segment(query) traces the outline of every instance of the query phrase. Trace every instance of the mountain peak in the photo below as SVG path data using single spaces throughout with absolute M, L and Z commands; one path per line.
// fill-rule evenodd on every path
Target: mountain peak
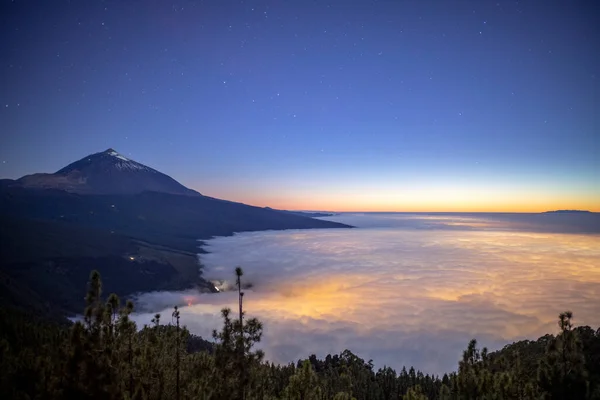
M 199 193 L 187 188 L 172 178 L 154 169 L 130 159 L 122 155 L 111 147 L 103 152 L 92 154 L 72 163 L 52 174 L 37 174 L 25 176 L 18 180 L 22 184 L 27 187 L 44 188 L 49 188 L 84 194 L 133 194 L 148 191 L 187 195 L 198 195 Z

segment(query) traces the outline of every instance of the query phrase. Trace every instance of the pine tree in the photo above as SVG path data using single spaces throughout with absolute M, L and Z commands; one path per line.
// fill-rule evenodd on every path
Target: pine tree
M 409 388 L 405 396 L 403 396 L 403 400 L 428 400 L 426 395 L 425 397 L 420 386 L 416 384 L 416 386 Z
M 377 372 L 376 377 L 378 384 L 381 389 L 383 396 L 383 400 L 391 400 L 397 392 L 397 382 L 396 373 L 391 367 L 385 367 Z
M 244 336 L 243 313 L 243 296 L 244 294 L 241 290 L 241 278 L 243 275 L 243 271 L 240 266 L 235 268 L 236 282 L 238 292 L 239 314 L 239 321 L 237 327 L 237 332 L 236 349 L 238 354 L 236 358 L 239 377 L 238 399 L 243 400 L 245 399 L 245 389 L 247 385 L 247 379 L 245 367 L 244 352 Z
M 228 388 L 227 393 L 220 394 L 223 398 L 244 399 L 251 383 L 247 371 L 260 364 L 264 356 L 262 350 L 252 351 L 253 346 L 261 340 L 262 334 L 262 323 L 255 318 L 244 321 L 244 315 L 242 299 L 244 294 L 241 290 L 241 278 L 243 272 L 239 266 L 236 270 L 236 282 L 238 286 L 239 312 L 238 320 L 234 321 L 230 318 L 231 309 L 222 309 L 224 324 L 221 332 L 213 331 L 213 337 L 217 342 L 215 350 L 215 363 L 220 375 L 220 381 Z
M 293 376 L 290 377 L 288 386 L 284 389 L 284 398 L 287 400 L 318 400 L 320 396 L 321 391 L 318 385 L 318 378 L 309 360 L 305 360 Z
M 133 398 L 135 393 L 134 374 L 134 341 L 136 333 L 136 324 L 129 319 L 129 315 L 133 312 L 134 306 L 132 301 L 128 300 L 125 306 L 120 313 L 118 329 L 126 347 L 125 351 L 126 357 L 123 362 L 124 366 L 123 367 L 127 380 L 126 393 L 129 398 Z
M 176 321 L 176 380 L 176 400 L 180 400 L 180 313 L 177 306 L 175 306 L 172 316 Z
M 538 376 L 538 383 L 545 399 L 559 400 L 568 399 L 584 399 L 586 395 L 588 386 L 587 375 L 585 368 L 585 360 L 581 349 L 581 345 L 572 324 L 572 313 L 568 311 L 560 314 L 558 324 L 561 331 L 557 337 L 550 341 L 545 356 L 541 361 Z

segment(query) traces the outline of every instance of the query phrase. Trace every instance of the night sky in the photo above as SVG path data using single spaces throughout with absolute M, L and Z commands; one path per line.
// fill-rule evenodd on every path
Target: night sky
M 32 172 L 52 172 L 86 155 L 112 147 L 124 155 L 157 169 L 204 194 L 257 205 L 293 209 L 433 211 L 537 211 L 560 208 L 600 209 L 600 3 L 593 1 L 223 1 L 184 1 L 0 0 L 0 178 L 16 178 Z

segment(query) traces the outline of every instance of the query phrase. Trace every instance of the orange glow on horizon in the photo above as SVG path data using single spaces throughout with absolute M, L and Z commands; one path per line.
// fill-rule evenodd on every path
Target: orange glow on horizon
M 491 206 L 483 204 L 475 205 L 462 205 L 425 207 L 417 205 L 399 205 L 394 207 L 373 205 L 374 206 L 345 204 L 340 202 L 332 203 L 301 203 L 289 202 L 261 204 L 252 204 L 248 202 L 240 201 L 244 203 L 260 207 L 268 207 L 285 210 L 309 210 L 339 212 L 462 212 L 501 213 L 505 212 L 512 213 L 539 213 L 547 211 L 560 210 L 583 210 L 593 212 L 600 212 L 600 208 L 592 204 L 582 204 L 578 206 L 571 205 L 549 204 L 546 206 L 540 206 L 536 204 L 528 205 L 505 205 Z
M 385 197 L 367 196 L 358 194 L 354 196 L 325 196 L 321 194 L 315 194 L 312 198 L 306 195 L 301 198 L 294 196 L 271 196 L 254 193 L 250 194 L 235 192 L 209 194 L 210 196 L 260 207 L 268 207 L 284 210 L 315 210 L 337 212 L 498 212 L 535 213 L 556 210 L 585 210 L 593 212 L 600 212 L 600 197 L 591 196 L 587 197 L 565 196 L 561 198 L 554 198 L 541 196 L 533 197 L 525 196 L 518 198 L 511 198 L 505 196 L 494 199 L 482 199 L 474 198 L 470 200 L 459 197 L 449 198 L 440 195 L 419 199 L 414 197 L 395 200 L 391 195 L 388 201 Z
M 198 188 L 199 192 L 212 197 L 239 202 L 255 206 L 289 210 L 317 210 L 337 212 L 502 212 L 533 213 L 556 210 L 585 210 L 593 212 L 600 212 L 600 187 L 590 186 L 577 186 L 562 188 L 515 183 L 500 182 L 483 186 L 469 183 L 434 182 L 394 185 L 381 182 L 356 184 L 331 182 L 331 187 L 314 186 L 303 184 L 291 187 L 273 182 L 264 182 L 256 186 L 218 186 L 209 191 Z

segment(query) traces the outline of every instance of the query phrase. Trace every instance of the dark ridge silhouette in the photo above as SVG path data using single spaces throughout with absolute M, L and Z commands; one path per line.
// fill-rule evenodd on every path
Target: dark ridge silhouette
M 591 211 L 585 210 L 555 210 L 553 211 L 546 211 L 542 213 L 545 214 L 570 214 L 587 213 L 591 213 Z

